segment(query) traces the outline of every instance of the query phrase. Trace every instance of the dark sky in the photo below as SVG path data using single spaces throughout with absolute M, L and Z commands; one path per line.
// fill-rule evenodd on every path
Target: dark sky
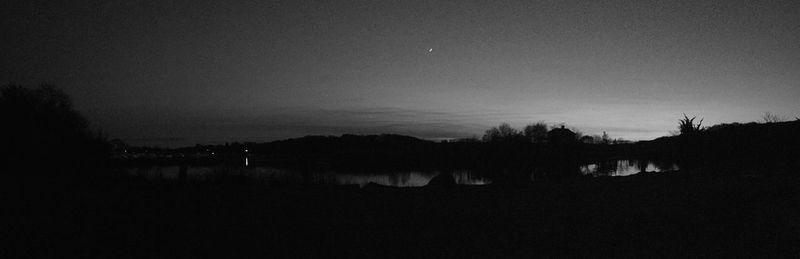
M 43 2 L 2 3 L 1 83 L 35 84 L 47 82 L 61 87 L 74 98 L 75 106 L 97 126 L 130 143 L 171 146 L 232 141 L 265 141 L 311 134 L 334 135 L 345 133 L 400 133 L 425 138 L 446 138 L 479 135 L 488 127 L 507 121 L 517 128 L 539 120 L 566 124 L 593 135 L 607 131 L 611 136 L 637 140 L 656 138 L 674 130 L 682 113 L 704 117 L 707 124 L 756 121 L 766 111 L 793 118 L 800 115 L 800 1 L 561 1 L 291 1 L 145 1 Z

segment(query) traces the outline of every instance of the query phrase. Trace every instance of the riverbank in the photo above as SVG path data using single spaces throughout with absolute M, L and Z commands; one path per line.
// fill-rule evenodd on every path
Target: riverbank
M 68 254 L 125 257 L 207 256 L 212 255 L 239 257 L 257 255 L 285 257 L 519 257 L 546 256 L 627 256 L 670 257 L 679 256 L 792 257 L 800 255 L 800 202 L 800 177 L 795 174 L 740 174 L 733 176 L 679 172 L 541 182 L 511 188 L 497 185 L 405 188 L 341 186 L 288 186 L 269 188 L 238 178 L 209 182 L 143 181 L 121 180 L 100 185 L 91 183 L 64 185 L 59 188 L 25 188 L 9 197 L 20 202 L 9 227 L 17 236 L 15 246 L 27 255 L 51 256 Z M 29 182 L 33 186 L 60 185 L 56 182 Z

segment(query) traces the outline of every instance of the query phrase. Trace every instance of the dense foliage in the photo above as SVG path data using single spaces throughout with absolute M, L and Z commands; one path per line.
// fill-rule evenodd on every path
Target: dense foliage
M 83 168 L 96 167 L 104 164 L 110 153 L 109 147 L 103 137 L 90 129 L 88 121 L 80 114 L 72 108 L 71 99 L 62 91 L 50 85 L 42 85 L 37 88 L 28 88 L 17 85 L 7 85 L 0 90 L 0 116 L 3 122 L 2 133 L 0 137 L 0 151 L 4 167 L 9 167 L 26 171 L 36 171 L 41 168 L 41 172 L 51 173 L 57 170 L 49 170 L 57 168 L 61 171 Z

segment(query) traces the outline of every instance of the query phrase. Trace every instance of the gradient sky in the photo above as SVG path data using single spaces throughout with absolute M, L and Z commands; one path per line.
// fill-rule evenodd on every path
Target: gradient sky
M 337 135 L 345 133 L 395 133 L 433 139 L 480 135 L 487 128 L 505 121 L 518 128 L 532 122 L 565 123 L 588 134 L 607 132 L 612 136 L 638 140 L 668 135 L 683 113 L 704 117 L 706 124 L 756 121 L 767 111 L 792 118 L 800 114 L 800 1 L 560 1 L 290 1 L 154 1 L 24 2 L 0 4 L 3 37 L 0 82 L 35 85 L 44 82 L 58 85 L 73 97 L 76 108 L 107 133 L 131 144 L 173 146 L 232 141 L 265 141 L 307 135 Z

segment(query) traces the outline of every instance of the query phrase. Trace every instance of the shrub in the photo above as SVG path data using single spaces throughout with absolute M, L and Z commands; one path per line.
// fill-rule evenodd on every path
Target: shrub
M 684 119 L 679 120 L 679 126 L 678 128 L 681 135 L 693 134 L 698 133 L 703 131 L 702 125 L 703 119 L 702 119 L 696 124 L 694 124 L 694 119 L 695 121 L 696 117 L 697 116 L 690 118 L 685 114 L 684 115 Z

